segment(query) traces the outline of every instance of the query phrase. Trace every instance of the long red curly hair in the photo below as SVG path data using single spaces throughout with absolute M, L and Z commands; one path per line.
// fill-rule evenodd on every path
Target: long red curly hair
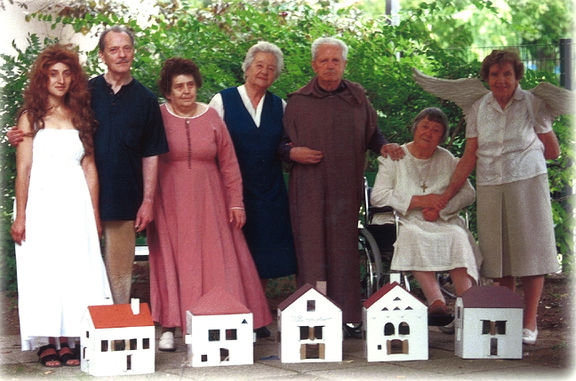
M 40 53 L 33 65 L 28 76 L 29 81 L 24 92 L 24 104 L 19 114 L 25 113 L 35 133 L 45 127 L 44 119 L 49 110 L 47 85 L 49 80 L 48 69 L 56 63 L 62 63 L 68 66 L 71 73 L 71 83 L 68 91 L 64 98 L 64 104 L 69 109 L 72 116 L 72 123 L 79 132 L 80 139 L 83 144 L 86 156 L 93 153 L 93 137 L 97 124 L 91 106 L 91 99 L 88 87 L 88 79 L 80 64 L 78 54 L 68 46 L 57 44 L 47 48 Z

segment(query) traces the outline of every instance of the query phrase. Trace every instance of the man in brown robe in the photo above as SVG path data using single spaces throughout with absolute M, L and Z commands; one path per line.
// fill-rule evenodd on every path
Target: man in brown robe
M 291 170 L 289 192 L 291 218 L 298 262 L 298 285 L 307 283 L 320 288 L 326 285 L 327 295 L 343 309 L 343 323 L 361 323 L 361 308 L 360 271 L 358 247 L 358 216 L 362 194 L 366 150 L 370 149 L 385 156 L 389 153 L 394 159 L 403 156 L 403 150 L 396 144 L 389 144 L 377 128 L 377 115 L 360 85 L 343 79 L 348 48 L 342 41 L 332 38 L 316 39 L 312 46 L 312 66 L 316 76 L 305 86 L 289 96 L 283 120 L 288 141 L 289 157 L 294 164 Z

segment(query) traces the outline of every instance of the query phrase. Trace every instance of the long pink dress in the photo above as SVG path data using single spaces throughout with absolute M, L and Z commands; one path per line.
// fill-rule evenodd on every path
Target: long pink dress
M 241 175 L 231 139 L 225 125 L 214 109 L 204 104 L 198 104 L 207 110 L 192 118 L 177 117 L 164 104 L 161 109 L 170 152 L 159 156 L 158 183 L 154 205 L 154 223 L 149 228 L 147 234 L 150 256 L 150 273 L 151 303 L 153 319 L 165 327 L 181 327 L 185 333 L 185 313 L 199 298 L 216 286 L 225 288 L 253 313 L 254 327 L 258 328 L 269 324 L 272 319 L 257 271 L 241 230 L 229 223 L 229 207 L 243 207 Z

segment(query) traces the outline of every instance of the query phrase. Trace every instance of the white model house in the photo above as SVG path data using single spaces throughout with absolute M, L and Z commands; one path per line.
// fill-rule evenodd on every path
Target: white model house
M 281 363 L 320 362 L 333 362 L 342 361 L 342 309 L 311 285 L 307 283 L 278 305 L 278 337 Z
M 457 356 L 469 359 L 486 359 L 490 358 L 499 359 L 522 359 L 523 304 L 521 297 L 506 287 L 498 286 L 476 286 L 467 290 L 462 296 L 457 298 L 455 306 L 455 352 Z
M 98 376 L 129 375 L 155 373 L 155 329 L 148 304 L 140 303 L 138 299 L 132 299 L 132 304 L 124 304 L 89 306 L 83 320 L 84 333 L 81 337 L 81 370 L 91 375 Z
M 395 361 L 428 360 L 428 316 L 427 307 L 417 298 L 394 281 L 385 285 L 363 303 L 363 327 L 365 339 L 365 353 L 368 362 L 381 361 Z
M 203 296 L 186 313 L 186 343 L 188 347 L 188 360 L 190 365 L 194 367 L 219 366 L 253 364 L 253 344 L 254 340 L 253 327 L 253 316 L 249 309 L 230 295 L 227 291 L 219 287 L 211 290 Z

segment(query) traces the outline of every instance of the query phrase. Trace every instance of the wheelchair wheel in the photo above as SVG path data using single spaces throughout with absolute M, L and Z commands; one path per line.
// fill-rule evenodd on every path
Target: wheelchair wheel
M 361 282 L 362 297 L 363 301 L 367 299 L 375 292 L 379 289 L 384 276 L 383 271 L 381 254 L 376 241 L 371 233 L 366 228 L 359 228 L 359 244 L 358 242 L 360 258 Z

